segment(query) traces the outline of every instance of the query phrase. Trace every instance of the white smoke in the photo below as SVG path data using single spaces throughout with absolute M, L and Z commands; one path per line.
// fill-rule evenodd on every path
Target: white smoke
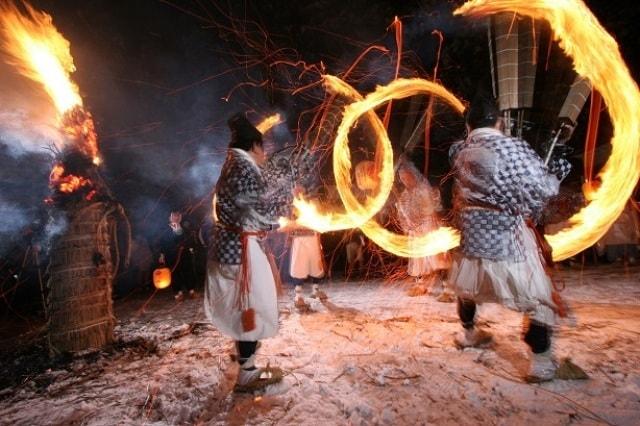
M 224 158 L 219 152 L 214 152 L 210 149 L 200 148 L 197 153 L 195 160 L 191 165 L 187 171 L 189 184 L 190 185 L 189 192 L 198 197 L 204 196 L 212 191 L 215 184 L 219 176 Z
M 0 193 L 0 234 L 13 234 L 15 233 L 30 222 L 30 217 L 29 212 L 19 206 L 4 199 Z
M 22 109 L 14 109 L 12 110 L 0 110 L 0 141 L 8 147 L 11 154 L 15 156 L 20 156 L 27 152 L 44 152 L 52 146 L 60 147 L 63 140 L 62 135 L 56 127 L 45 121 L 40 117 L 35 116 L 29 111 Z

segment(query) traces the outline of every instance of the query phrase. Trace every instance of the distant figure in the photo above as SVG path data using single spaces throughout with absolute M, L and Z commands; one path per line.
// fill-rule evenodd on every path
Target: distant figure
M 349 239 L 345 247 L 346 251 L 347 269 L 347 277 L 355 276 L 359 276 L 363 274 L 365 266 L 364 261 L 364 251 L 366 243 L 365 242 L 364 236 L 361 231 L 358 229 L 352 231 Z
M 174 293 L 174 298 L 179 302 L 183 300 L 186 292 L 192 298 L 196 297 L 195 287 L 198 280 L 197 253 L 200 248 L 197 232 L 192 225 L 190 221 L 184 220 L 181 213 L 177 211 L 172 211 L 169 218 L 169 228 L 165 233 L 161 241 L 158 263 L 169 267 L 172 271 L 172 286 Z
M 396 205 L 398 213 L 398 217 L 401 227 L 410 238 L 410 242 L 415 246 L 416 238 L 435 230 L 441 225 L 438 215 L 442 210 L 440 194 L 437 188 L 432 188 L 427 179 L 411 164 L 404 161 L 398 172 L 399 177 L 404 187 Z M 442 284 L 444 295 L 446 272 L 450 265 L 449 259 L 446 253 L 415 258 L 409 258 L 407 272 L 409 276 L 414 277 L 416 285 L 409 290 L 409 296 L 416 296 L 426 294 L 429 287 L 423 283 L 424 277 L 433 283 L 438 279 Z
M 304 228 L 295 228 L 290 233 L 292 239 L 291 248 L 290 276 L 295 280 L 295 306 L 300 310 L 306 310 L 308 306 L 303 297 L 303 283 L 310 281 L 313 283 L 312 292 L 310 297 L 322 300 L 326 300 L 327 296 L 325 292 L 319 289 L 319 283 L 325 274 L 322 248 L 320 240 L 320 234 L 312 230 Z
M 319 284 L 321 280 L 325 275 L 325 271 L 322 246 L 319 233 L 311 229 L 300 226 L 292 222 L 288 229 L 291 240 L 291 252 L 289 270 L 290 277 L 294 280 L 295 286 L 295 291 L 294 306 L 301 312 L 308 312 L 311 306 L 304 300 L 303 293 L 303 284 L 309 281 L 313 282 L 312 289 L 311 298 L 316 298 L 322 300 L 326 300 L 327 296 L 325 292 L 319 289 Z M 294 187 L 294 194 L 299 195 L 304 192 L 301 186 Z

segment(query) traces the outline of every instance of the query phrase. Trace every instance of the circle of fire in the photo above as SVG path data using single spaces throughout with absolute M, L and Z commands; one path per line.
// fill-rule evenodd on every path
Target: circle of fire
M 502 12 L 510 12 L 548 21 L 560 46 L 573 61 L 576 72 L 591 81 L 593 87 L 601 93 L 608 107 L 614 130 L 611 155 L 599 175 L 602 185 L 587 196 L 592 201 L 569 220 L 570 226 L 553 235 L 546 236 L 553 249 L 554 260 L 563 260 L 580 252 L 598 241 L 622 212 L 640 177 L 640 123 L 637 119 L 640 115 L 640 92 L 619 52 L 617 43 L 602 27 L 586 5 L 581 0 L 568 0 L 561 2 L 554 0 L 471 0 L 453 13 L 480 17 Z M 339 193 L 348 213 L 355 212 L 359 220 L 366 216 L 372 217 L 377 212 L 359 204 L 351 192 L 350 159 L 348 151 L 344 151 L 348 131 L 360 115 L 369 111 L 389 99 L 405 97 L 400 95 L 401 90 L 395 81 L 387 86 L 379 88 L 365 99 L 354 89 L 344 83 L 341 92 L 359 100 L 345 109 L 345 116 L 336 138 L 338 150 L 334 152 L 334 171 Z M 412 241 L 411 250 L 408 237 L 391 233 L 373 221 L 368 220 L 358 225 L 365 234 L 384 249 L 399 256 L 416 257 L 437 254 L 459 245 L 459 234 L 451 228 L 441 228 Z M 335 226 L 332 215 L 323 215 L 303 204 L 314 219 L 325 219 L 324 226 L 310 220 L 303 224 L 321 232 L 345 228 Z M 380 174 L 381 186 L 378 196 L 386 192 L 387 179 L 394 179 L 387 155 L 383 155 L 383 167 Z M 380 129 L 372 120 L 379 141 L 389 140 L 385 129 Z M 381 91 L 388 95 L 386 100 L 381 101 Z
M 337 132 L 333 153 L 334 174 L 338 191 L 347 214 L 320 214 L 313 204 L 297 198 L 294 203 L 298 214 L 297 223 L 320 232 L 358 227 L 373 241 L 387 251 L 403 257 L 419 257 L 447 251 L 459 244 L 459 233 L 451 228 L 443 227 L 422 236 L 410 237 L 390 232 L 371 219 L 385 204 L 394 181 L 393 153 L 387 132 L 378 116 L 374 112 L 375 108 L 394 99 L 400 99 L 420 94 L 430 94 L 442 98 L 461 114 L 465 108 L 461 101 L 441 85 L 422 79 L 398 79 L 385 86 L 378 87 L 375 91 L 364 97 L 354 88 L 338 78 L 331 76 L 325 76 L 325 83 L 328 90 L 355 101 L 345 108 L 342 121 Z M 365 114 L 376 135 L 376 150 L 380 149 L 382 162 L 379 176 L 380 188 L 377 194 L 362 205 L 351 191 L 351 163 L 348 145 L 348 132 L 361 116 Z
M 459 113 L 464 112 L 464 106 L 460 100 L 441 85 L 422 79 L 398 79 L 385 86 L 379 87 L 363 99 L 361 95 L 353 88 L 346 94 L 353 98 L 360 99 L 345 108 L 343 119 L 336 136 L 336 147 L 340 145 L 340 150 L 334 149 L 334 170 L 338 191 L 348 214 L 360 206 L 350 189 L 350 162 L 344 161 L 346 156 L 342 150 L 346 148 L 346 142 L 348 131 L 360 116 L 393 99 L 400 99 L 416 95 L 425 94 L 435 95 L 443 99 Z M 389 231 L 372 219 L 359 226 L 365 235 L 385 250 L 396 255 L 404 257 L 421 257 L 441 253 L 459 245 L 459 233 L 452 228 L 443 227 L 423 235 L 410 237 Z M 394 177 L 393 166 L 393 157 L 391 152 L 390 158 L 383 157 L 383 166 L 380 173 L 381 183 L 385 178 L 393 182 Z M 388 136 L 383 126 L 374 126 L 379 141 L 388 140 Z
M 324 83 L 328 91 L 348 97 L 357 101 L 345 107 L 342 122 L 337 132 L 333 150 L 333 160 L 334 174 L 339 195 L 345 205 L 346 213 L 320 213 L 315 204 L 300 198 L 294 199 L 294 206 L 297 212 L 296 223 L 319 232 L 336 231 L 361 227 L 375 215 L 384 206 L 393 186 L 393 151 L 392 146 L 383 124 L 377 115 L 372 111 L 371 102 L 378 102 L 375 98 L 380 96 L 377 91 L 372 93 L 365 99 L 352 87 L 342 80 L 334 76 L 324 75 Z M 364 204 L 361 204 L 350 190 L 352 185 L 351 174 L 351 162 L 348 137 L 349 130 L 363 114 L 366 114 L 370 124 L 376 136 L 376 150 L 380 150 L 381 166 L 379 177 L 379 189 L 373 197 L 367 197 Z

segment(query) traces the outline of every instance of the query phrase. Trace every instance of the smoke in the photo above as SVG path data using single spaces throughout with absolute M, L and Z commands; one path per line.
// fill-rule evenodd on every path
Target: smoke
M 200 198 L 205 196 L 211 192 L 219 176 L 224 159 L 224 155 L 206 148 L 200 147 L 197 152 L 195 160 L 187 170 L 186 177 L 189 183 L 189 187 L 188 191 L 196 198 Z
M 42 227 L 46 211 L 43 200 L 48 194 L 48 176 L 51 165 L 51 149 L 63 146 L 64 138 L 56 127 L 57 118 L 55 110 L 44 93 L 35 84 L 20 76 L 10 67 L 2 62 L 4 58 L 0 57 L 0 106 L 0 185 L 0 256 L 4 256 L 22 237 L 28 237 Z
M 0 110 L 0 139 L 8 148 L 10 153 L 15 157 L 21 156 L 28 152 L 42 152 L 52 146 L 60 146 L 62 141 L 62 137 L 59 131 L 53 126 L 37 117 L 30 112 L 24 109 L 15 109 L 11 110 Z
M 48 195 L 48 170 L 51 164 L 50 157 L 46 152 L 32 152 L 28 150 L 18 149 L 15 141 L 7 143 L 6 139 L 7 135 L 3 133 L 0 137 L 0 182 L 0 241 L 0 255 L 4 255 L 11 244 L 19 239 L 27 227 L 35 224 L 46 214 L 43 200 Z M 25 144 L 27 147 L 31 146 L 30 142 Z
M 5 199 L 0 194 L 0 235 L 5 237 L 9 234 L 15 234 L 16 230 L 20 229 L 30 222 L 32 215 L 25 209 L 20 206 Z M 5 240 L 1 236 L 0 239 Z
M 166 216 L 171 209 L 183 209 L 199 202 L 211 192 L 218 177 L 229 138 L 225 120 L 235 112 L 248 112 L 253 123 L 276 111 L 285 111 L 289 121 L 274 128 L 265 137 L 267 151 L 273 152 L 296 141 L 289 129 L 297 126 L 300 112 L 315 107 L 325 93 L 292 96 L 290 89 L 318 79 L 312 71 L 299 80 L 302 68 L 261 66 L 237 68 L 239 61 L 260 62 L 262 53 L 251 49 L 245 37 L 259 37 L 259 33 L 226 34 L 214 25 L 200 25 L 190 16 L 162 3 L 151 5 L 134 2 L 126 8 L 115 8 L 106 0 L 92 2 L 43 2 L 61 33 L 70 41 L 77 70 L 72 77 L 81 89 L 85 104 L 96 120 L 105 179 L 130 216 L 135 232 L 141 232 L 150 239 L 166 227 Z M 329 72 L 342 72 L 369 44 L 382 42 L 392 55 L 370 54 L 354 74 L 358 88 L 365 93 L 393 79 L 395 40 L 392 30 L 385 32 L 397 11 L 388 4 L 372 4 L 365 0 L 346 5 L 335 0 L 323 0 L 272 13 L 273 4 L 257 2 L 246 9 L 240 3 L 228 6 L 230 14 L 244 20 L 247 15 L 263 16 L 266 33 L 293 58 L 312 63 L 324 62 Z M 16 158 L 47 152 L 44 147 L 62 142 L 56 130 L 56 115 L 49 99 L 41 88 L 2 64 L 3 79 L 0 85 L 0 137 L 7 147 L 7 154 Z M 15 205 L 28 212 L 31 205 L 42 207 L 42 200 L 47 194 L 47 176 L 50 165 L 43 161 L 12 172 L 11 183 L 3 179 L 0 196 L 17 187 L 25 195 L 21 201 L 10 197 Z M 412 49 L 423 37 L 430 37 L 430 28 L 411 27 L 412 20 L 426 23 L 433 17 L 419 11 L 416 18 L 408 17 L 405 21 L 405 50 Z M 228 17 L 220 17 L 212 7 L 210 11 L 226 26 Z M 415 12 L 407 6 L 400 16 Z M 257 86 L 241 85 L 253 81 Z M 268 78 L 269 84 L 260 86 Z
M 63 214 L 59 214 L 50 216 L 44 228 L 41 243 L 47 251 L 51 246 L 52 241 L 66 232 L 69 224 L 67 217 Z

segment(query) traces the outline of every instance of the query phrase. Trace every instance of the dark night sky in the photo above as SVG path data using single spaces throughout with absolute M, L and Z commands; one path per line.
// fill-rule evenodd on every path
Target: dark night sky
M 440 77 L 447 87 L 469 100 L 479 78 L 488 72 L 477 65 L 486 63 L 486 35 L 481 26 L 450 15 L 457 1 L 325 0 L 313 1 L 226 1 L 205 0 L 183 1 L 140 0 L 124 1 L 100 0 L 40 0 L 32 3 L 52 15 L 55 26 L 70 40 L 77 70 L 74 76 L 97 123 L 108 183 L 128 209 L 136 231 L 152 237 L 164 225 L 170 208 L 181 208 L 205 198 L 216 179 L 228 138 L 225 121 L 234 111 L 246 111 L 253 120 L 278 110 L 286 114 L 288 126 L 280 126 L 274 134 L 278 144 L 294 142 L 299 112 L 318 105 L 319 91 L 309 91 L 292 98 L 290 90 L 316 80 L 319 74 L 310 71 L 300 77 L 301 67 L 281 66 L 269 68 L 264 64 L 277 59 L 302 60 L 309 64 L 324 63 L 329 74 L 342 72 L 366 46 L 376 43 L 396 50 L 392 32 L 385 31 L 396 15 L 402 17 L 405 27 L 405 50 L 416 52 L 406 56 L 405 76 L 420 69 L 432 72 L 437 44 L 430 31 L 437 28 L 445 34 Z M 0 173 L 2 197 L 14 203 L 32 205 L 46 194 L 47 164 L 31 154 L 14 159 L 4 148 L 0 152 L 13 165 Z M 640 69 L 636 27 L 640 9 L 637 5 L 612 7 L 610 1 L 588 1 L 606 28 L 616 37 L 635 77 Z M 388 56 L 372 54 L 357 75 L 359 88 L 368 90 L 392 77 L 393 63 Z M 247 81 L 261 82 L 269 77 L 273 83 L 272 88 L 245 85 L 232 92 L 233 87 Z M 232 91 L 229 102 L 222 99 Z

